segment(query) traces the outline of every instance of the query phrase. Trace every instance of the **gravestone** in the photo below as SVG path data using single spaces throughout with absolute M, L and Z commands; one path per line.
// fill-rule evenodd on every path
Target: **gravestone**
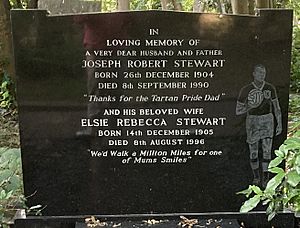
M 259 16 L 242 16 L 154 11 L 51 16 L 42 10 L 13 10 L 12 21 L 16 68 L 18 81 L 17 88 L 25 195 L 29 196 L 28 205 L 45 205 L 43 216 L 100 214 L 105 215 L 232 212 L 238 212 L 244 198 L 236 193 L 254 182 L 262 186 L 270 178 L 264 173 L 274 151 L 286 138 L 287 130 L 292 14 L 291 10 L 261 10 Z

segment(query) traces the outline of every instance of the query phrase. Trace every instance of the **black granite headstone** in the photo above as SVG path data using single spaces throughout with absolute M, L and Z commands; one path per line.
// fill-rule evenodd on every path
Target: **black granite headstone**
M 212 212 L 238 211 L 244 198 L 235 194 L 253 182 L 264 186 L 264 171 L 275 149 L 284 141 L 287 131 L 287 124 L 292 14 L 291 10 L 261 10 L 259 16 L 240 16 L 157 11 L 109 13 L 60 16 L 47 16 L 46 11 L 34 10 L 28 11 L 16 10 L 12 12 L 12 22 L 16 65 L 21 141 L 25 191 L 29 205 L 46 205 L 43 215 L 114 214 Z

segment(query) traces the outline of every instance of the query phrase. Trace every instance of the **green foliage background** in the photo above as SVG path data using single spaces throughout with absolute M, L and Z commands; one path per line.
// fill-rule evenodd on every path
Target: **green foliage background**
M 25 208 L 25 199 L 23 195 L 22 174 L 20 149 L 16 149 L 0 148 L 0 227 L 5 227 L 8 221 L 14 214 L 16 208 Z
M 29 1 L 27 0 L 19 0 L 21 1 L 14 0 L 10 0 L 11 8 L 27 8 L 27 6 Z
M 291 76 L 291 88 L 292 92 L 294 92 L 299 93 L 300 91 L 300 28 L 299 24 L 295 24 L 297 25 L 294 25 L 293 37 L 292 56 Z

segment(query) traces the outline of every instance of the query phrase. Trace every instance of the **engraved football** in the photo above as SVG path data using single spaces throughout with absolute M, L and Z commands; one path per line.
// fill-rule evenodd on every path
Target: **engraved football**
M 248 106 L 252 108 L 255 108 L 259 106 L 262 102 L 264 97 L 262 91 L 257 89 L 253 89 L 249 92 L 248 97 Z

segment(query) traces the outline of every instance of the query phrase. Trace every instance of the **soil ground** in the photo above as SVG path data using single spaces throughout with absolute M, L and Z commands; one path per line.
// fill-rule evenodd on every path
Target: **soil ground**
M 19 128 L 17 118 L 17 112 L 15 111 L 11 111 L 7 112 L 3 110 L 0 109 L 0 149 L 1 147 L 14 148 L 19 148 L 20 146 L 19 132 Z

